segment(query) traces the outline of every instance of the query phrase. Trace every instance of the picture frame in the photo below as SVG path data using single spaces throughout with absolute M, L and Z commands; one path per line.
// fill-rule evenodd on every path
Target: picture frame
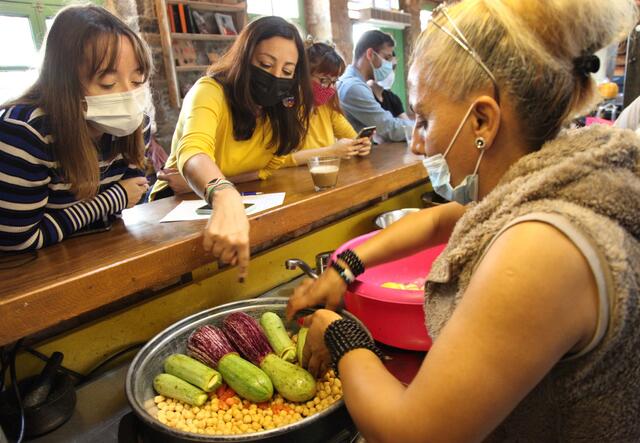
M 215 13 L 215 18 L 219 31 L 220 35 L 237 35 L 237 31 L 234 24 L 232 16 L 227 14 Z

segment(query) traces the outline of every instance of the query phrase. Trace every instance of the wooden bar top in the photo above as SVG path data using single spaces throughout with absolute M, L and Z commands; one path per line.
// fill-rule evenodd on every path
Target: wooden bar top
M 0 270 L 0 346 L 125 298 L 134 293 L 180 276 L 212 261 L 212 257 L 202 250 L 202 232 L 205 220 L 183 222 L 159 223 L 160 219 L 176 206 L 181 198 L 171 197 L 125 210 L 109 232 L 72 238 L 32 254 L 26 253 L 23 258 L 26 263 L 14 268 Z M 255 248 L 355 206 L 424 180 L 426 173 L 417 156 L 413 155 L 404 143 L 375 145 L 370 156 L 342 161 L 337 186 L 329 191 L 315 192 L 307 166 L 278 170 L 268 181 L 248 183 L 238 186 L 241 191 L 286 192 L 284 205 L 250 216 L 251 246 Z M 198 198 L 193 194 L 188 194 L 185 199 Z

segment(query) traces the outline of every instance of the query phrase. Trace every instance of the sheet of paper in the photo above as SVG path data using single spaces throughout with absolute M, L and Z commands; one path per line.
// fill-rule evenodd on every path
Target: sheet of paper
M 206 220 L 210 216 L 206 214 L 197 214 L 196 210 L 201 207 L 206 205 L 205 200 L 199 199 L 197 200 L 187 200 L 183 201 L 164 217 L 159 221 L 162 223 L 179 221 Z M 243 203 L 253 205 L 246 208 L 246 214 L 249 216 L 257 213 L 283 204 L 286 193 L 270 193 L 266 194 L 245 196 L 242 197 Z

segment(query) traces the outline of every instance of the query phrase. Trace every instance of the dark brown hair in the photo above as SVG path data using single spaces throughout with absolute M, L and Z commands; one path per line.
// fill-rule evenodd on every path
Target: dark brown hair
M 383 46 L 387 45 L 391 47 L 395 47 L 395 42 L 391 35 L 378 30 L 369 30 L 362 34 L 355 47 L 354 54 L 354 62 L 361 58 L 370 47 L 376 52 L 379 52 Z
M 214 65 L 209 68 L 208 73 L 222 85 L 231 110 L 233 121 L 233 132 L 235 140 L 246 140 L 251 138 L 256 127 L 258 105 L 253 101 L 250 85 L 252 56 L 259 42 L 275 37 L 280 37 L 294 41 L 298 51 L 298 60 L 294 74 L 294 85 L 291 92 L 294 99 L 294 105 L 288 109 L 280 103 L 273 106 L 261 108 L 264 115 L 270 121 L 272 132 L 271 139 L 267 143 L 268 147 L 277 146 L 277 155 L 285 155 L 298 148 L 306 134 L 311 106 L 313 99 L 306 55 L 301 37 L 295 26 L 280 17 L 268 16 L 255 20 L 245 27 L 227 53 Z
M 58 161 L 61 174 L 71 185 L 71 190 L 77 198 L 86 198 L 94 196 L 99 188 L 99 164 L 97 150 L 84 117 L 83 99 L 85 94 L 82 84 L 82 77 L 93 78 L 102 68 L 115 69 L 120 47 L 120 36 L 128 38 L 132 45 L 144 79 L 148 79 L 152 69 L 152 64 L 148 47 L 124 22 L 102 7 L 91 5 L 65 7 L 57 14 L 46 39 L 43 63 L 38 79 L 22 96 L 2 106 L 4 108 L 18 104 L 31 104 L 42 108 L 46 114 L 50 126 L 54 158 Z M 133 134 L 118 139 L 115 144 L 113 155 L 121 154 L 126 162 L 142 167 L 144 156 L 142 129 L 138 128 Z
M 309 69 L 311 74 L 324 74 L 336 77 L 340 77 L 344 72 L 346 68 L 344 60 L 332 46 L 324 43 L 314 43 L 307 47 L 307 55 L 309 62 Z M 338 112 L 342 112 L 339 103 L 337 92 L 329 101 L 329 105 Z

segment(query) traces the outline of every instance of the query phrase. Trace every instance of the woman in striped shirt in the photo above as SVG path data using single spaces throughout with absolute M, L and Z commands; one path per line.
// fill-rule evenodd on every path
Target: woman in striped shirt
M 38 79 L 22 96 L 0 107 L 0 250 L 13 251 L 38 249 L 61 241 L 71 235 L 107 224 L 125 208 L 136 205 L 149 186 L 142 171 L 145 144 L 149 142 L 149 123 L 143 112 L 147 99 L 146 82 L 152 68 L 149 50 L 139 37 L 117 17 L 100 7 L 89 5 L 64 8 L 56 17 L 47 38 L 44 59 Z

